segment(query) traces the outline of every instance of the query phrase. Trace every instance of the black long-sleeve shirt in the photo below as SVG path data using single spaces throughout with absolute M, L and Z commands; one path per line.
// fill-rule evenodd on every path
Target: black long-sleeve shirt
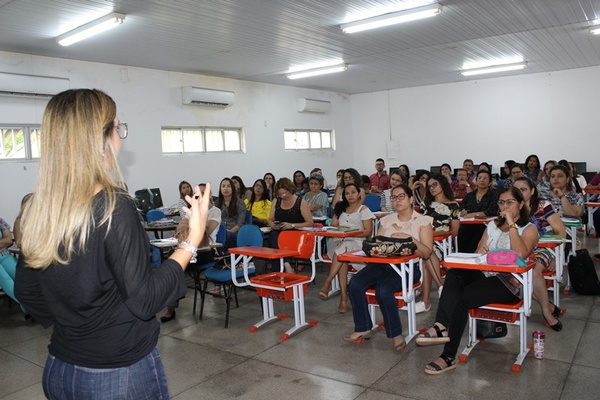
M 28 269 L 25 257 L 20 256 L 15 281 L 15 291 L 19 299 L 30 313 L 45 327 L 55 325 L 48 350 L 50 354 L 68 363 L 91 368 L 113 368 L 131 365 L 146 356 L 156 346 L 160 327 L 154 315 L 170 303 L 183 296 L 186 291 L 185 275 L 179 264 L 172 260 L 166 260 L 159 269 L 152 269 L 150 261 L 150 247 L 147 235 L 140 223 L 133 200 L 125 193 L 118 194 L 111 227 L 108 233 L 106 224 L 100 225 L 101 213 L 106 201 L 105 192 L 101 191 L 94 199 L 94 218 L 97 226 L 90 233 L 85 253 L 73 254 L 70 265 L 51 265 L 43 270 Z
M 498 196 L 497 191 L 491 188 L 481 199 L 478 203 L 477 201 L 476 194 L 477 194 L 477 190 L 472 191 L 465 196 L 462 203 L 461 208 L 465 210 L 469 213 L 478 212 L 482 212 L 488 217 L 493 217 L 498 215 L 498 204 L 497 206 Z

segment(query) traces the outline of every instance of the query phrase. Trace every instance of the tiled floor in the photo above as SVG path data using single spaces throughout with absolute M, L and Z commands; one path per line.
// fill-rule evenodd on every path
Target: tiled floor
M 519 374 L 513 373 L 510 369 L 518 349 L 517 327 L 509 327 L 508 337 L 488 341 L 474 349 L 467 364 L 459 364 L 456 370 L 440 376 L 429 376 L 423 373 L 423 366 L 442 352 L 440 347 L 417 348 L 412 341 L 404 354 L 393 352 L 391 341 L 381 332 L 361 345 L 344 343 L 340 337 L 353 329 L 352 314 L 337 314 L 338 296 L 324 302 L 318 299 L 318 285 L 310 285 L 306 300 L 307 318 L 319 320 L 317 325 L 282 343 L 279 336 L 293 324 L 291 304 L 276 303 L 276 313 L 289 313 L 290 318 L 263 327 L 253 334 L 247 328 L 262 317 L 260 306 L 256 293 L 239 290 L 240 308 L 232 310 L 228 329 L 224 329 L 224 300 L 208 298 L 204 321 L 198 321 L 191 313 L 193 296 L 191 290 L 177 312 L 177 319 L 163 325 L 158 345 L 166 368 L 170 393 L 173 399 L 317 399 L 487 399 L 596 399 L 600 397 L 600 300 L 592 296 L 571 295 L 562 297 L 562 304 L 569 312 L 561 318 L 564 328 L 562 332 L 555 332 L 544 326 L 542 316 L 535 302 L 527 331 L 542 330 L 546 332 L 545 359 L 537 360 L 529 353 Z M 0 299 L 0 399 L 42 399 L 41 378 L 50 331 L 24 321 L 16 306 L 9 310 L 4 299 Z M 435 316 L 437 294 L 432 294 L 434 305 L 431 311 L 417 316 L 418 327 L 429 327 Z M 597 253 L 597 240 L 583 239 L 592 254 Z M 325 268 L 316 275 L 318 283 L 323 283 Z

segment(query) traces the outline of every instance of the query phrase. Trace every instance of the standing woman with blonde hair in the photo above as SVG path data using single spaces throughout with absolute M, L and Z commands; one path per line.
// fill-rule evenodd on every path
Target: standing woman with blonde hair
M 49 101 L 43 116 L 38 185 L 23 213 L 21 255 L 17 269 L 16 292 L 32 316 L 45 327 L 54 325 L 42 382 L 45 395 L 49 398 L 113 399 L 118 398 L 169 398 L 166 378 L 157 348 L 159 324 L 154 316 L 169 303 L 186 293 L 185 267 L 193 260 L 205 230 L 210 186 L 201 197 L 197 186 L 192 195 L 184 198 L 191 206 L 183 210 L 190 215 L 188 236 L 159 269 L 151 269 L 149 240 L 140 222 L 133 199 L 126 193 L 117 160 L 122 141 L 127 135 L 127 125 L 119 122 L 114 101 L 100 90 L 76 89 L 60 93 Z

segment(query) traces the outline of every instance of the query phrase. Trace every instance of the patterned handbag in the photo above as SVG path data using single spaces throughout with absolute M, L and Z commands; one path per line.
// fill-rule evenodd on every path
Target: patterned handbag
M 373 239 L 363 241 L 362 248 L 366 255 L 378 257 L 395 256 L 406 256 L 413 255 L 417 248 L 417 247 L 412 238 L 401 239 L 382 236 L 378 236 Z

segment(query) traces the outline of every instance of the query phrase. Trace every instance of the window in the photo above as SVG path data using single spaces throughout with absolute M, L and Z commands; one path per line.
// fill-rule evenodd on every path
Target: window
M 161 129 L 161 134 L 162 150 L 163 154 L 188 153 L 230 152 L 242 152 L 242 132 L 241 128 L 224 128 L 202 127 L 196 127 L 182 128 L 170 127 Z
M 327 149 L 333 149 L 333 131 L 315 130 L 284 130 L 284 148 L 287 150 L 304 150 Z
M 29 160 L 39 158 L 40 150 L 40 130 L 39 126 L 0 126 L 0 160 Z

